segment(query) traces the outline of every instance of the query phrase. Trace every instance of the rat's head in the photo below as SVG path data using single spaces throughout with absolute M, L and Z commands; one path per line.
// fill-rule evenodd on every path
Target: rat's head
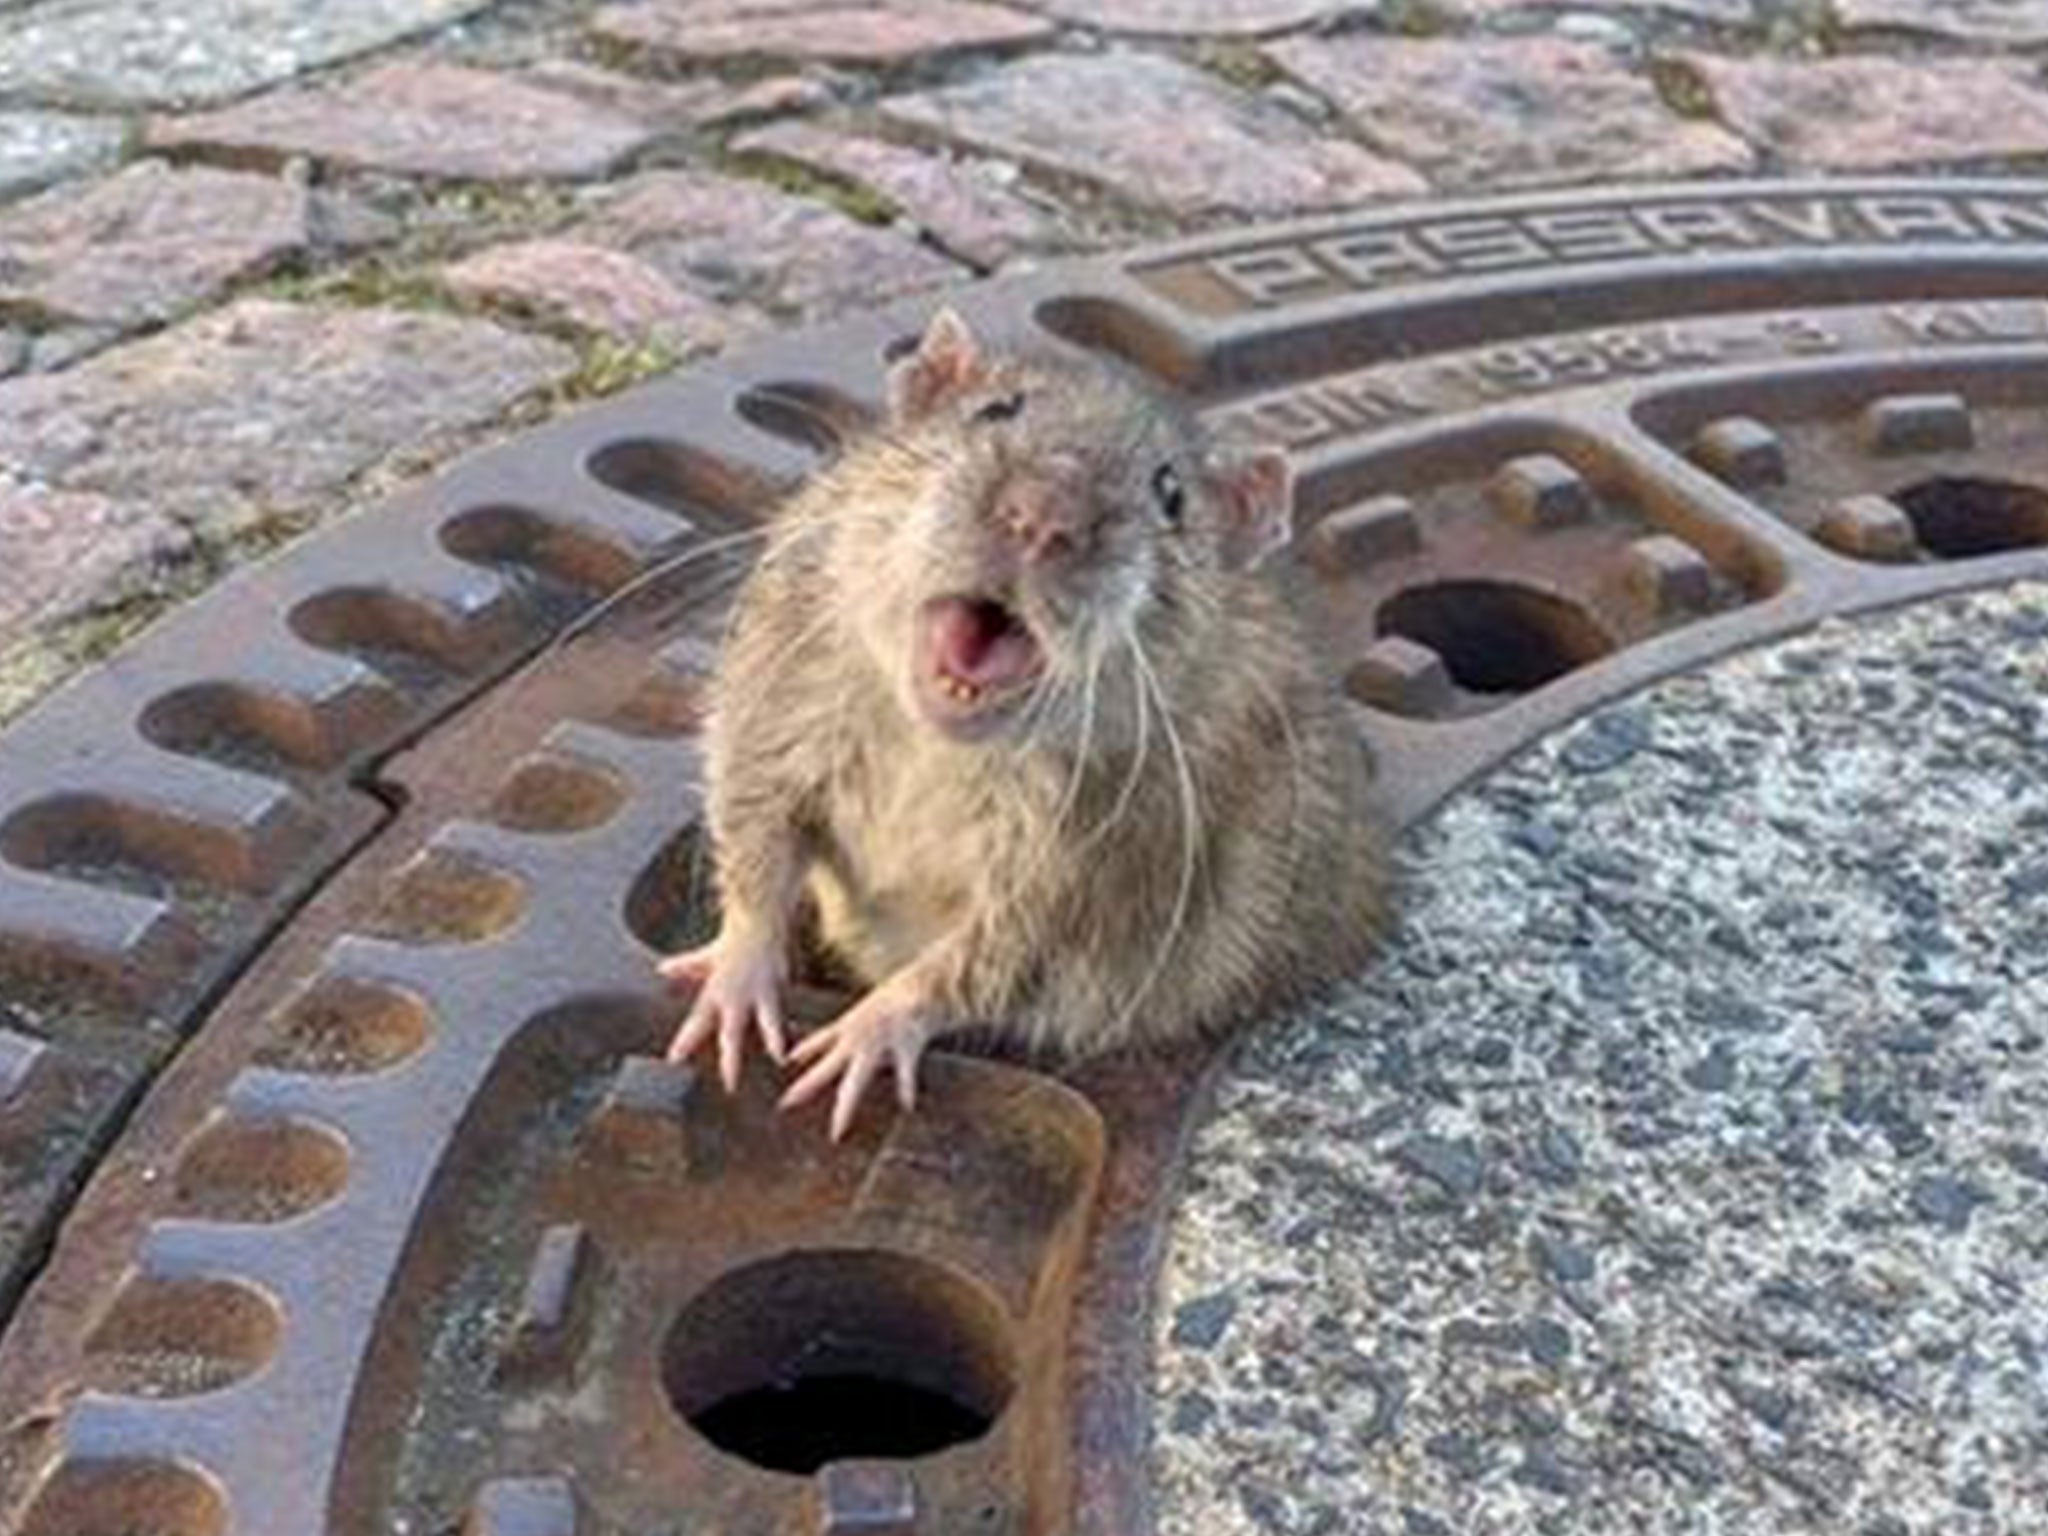
M 1078 704 L 1085 679 L 1145 628 L 1148 645 L 1173 646 L 1176 627 L 1214 620 L 1229 584 L 1287 538 L 1291 485 L 1285 458 L 1271 450 L 1227 451 L 1210 444 L 1191 415 L 1130 375 L 1107 364 L 1032 359 L 989 353 L 957 314 L 944 310 L 889 377 L 889 422 L 874 442 L 871 467 L 885 484 L 849 530 L 866 551 L 881 546 L 872 579 L 849 593 L 858 627 L 913 714 L 958 740 L 994 741 L 1019 724 L 1057 736 L 1061 703 Z

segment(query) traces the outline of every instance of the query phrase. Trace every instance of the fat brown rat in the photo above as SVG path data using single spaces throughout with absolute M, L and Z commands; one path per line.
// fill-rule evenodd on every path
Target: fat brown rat
M 1269 554 L 1288 539 L 1292 484 L 1284 456 L 1211 443 L 1192 413 L 1112 364 L 989 352 L 955 313 L 942 312 L 890 375 L 886 421 L 855 439 L 784 506 L 739 602 L 712 685 L 707 737 L 708 818 L 722 913 L 715 941 L 662 963 L 667 978 L 698 993 L 669 1050 L 679 1060 L 717 1040 L 723 1080 L 735 1086 L 750 1033 L 796 1073 L 785 1107 L 837 1088 L 830 1129 L 840 1137 L 877 1072 L 887 1066 L 910 1109 L 920 1051 L 937 1034 L 980 1025 L 1076 1054 L 1212 1030 L 1301 999 L 1363 962 L 1383 924 L 1388 886 L 1363 749 Z M 819 941 L 871 990 L 834 1022 L 786 1049 L 782 994 L 805 905 Z

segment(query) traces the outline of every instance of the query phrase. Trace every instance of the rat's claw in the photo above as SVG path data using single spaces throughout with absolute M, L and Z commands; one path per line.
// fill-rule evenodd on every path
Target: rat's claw
M 833 1081 L 843 1070 L 848 1049 L 844 1039 L 837 1034 L 837 1025 L 816 1031 L 800 1040 L 789 1054 L 789 1064 L 808 1067 L 782 1096 L 778 1107 L 786 1110 L 798 1107 L 808 1102 Z
M 804 1036 L 786 1053 L 786 1065 L 801 1066 L 814 1061 L 830 1048 L 840 1042 L 836 1032 L 836 1025 L 818 1029 Z
M 739 1086 L 749 1032 L 757 1030 L 768 1054 L 779 1063 L 785 1054 L 782 1002 L 783 962 L 779 947 L 755 944 L 727 935 L 714 944 L 662 961 L 661 974 L 680 987 L 694 980 L 700 989 L 689 1013 L 668 1047 L 666 1058 L 677 1063 L 695 1055 L 717 1036 L 719 1078 L 729 1093 Z
M 853 1055 L 839 1084 L 830 1121 L 829 1136 L 834 1143 L 841 1140 L 850 1126 L 860 1103 L 880 1063 L 879 1053 L 871 1050 L 858 1050 Z
M 741 1074 L 747 1022 L 746 1013 L 738 1010 L 726 1010 L 721 1016 L 718 1034 L 718 1055 L 720 1080 L 729 1094 L 737 1090 Z
M 772 993 L 758 1000 L 755 1019 L 763 1047 L 771 1059 L 779 1065 L 786 1061 L 788 1054 L 785 1022 L 780 996 Z
M 891 1054 L 898 1101 L 902 1112 L 909 1113 L 915 1109 L 917 1089 L 917 1066 L 923 1041 L 908 1042 L 900 1041 L 892 1042 Z
M 714 942 L 667 958 L 659 962 L 657 967 L 659 974 L 675 988 L 700 987 L 709 979 L 715 967 L 718 949 Z
M 781 1107 L 786 1110 L 806 1104 L 837 1082 L 829 1133 L 834 1142 L 843 1138 L 877 1072 L 886 1064 L 896 1079 L 898 1101 L 906 1111 L 914 1106 L 917 1064 L 933 1028 L 925 1006 L 878 988 L 832 1024 L 803 1038 L 789 1053 L 790 1064 L 806 1069 L 782 1096 Z
M 681 1062 L 696 1053 L 718 1026 L 718 1015 L 708 992 L 702 992 L 698 997 L 690 1012 L 672 1040 L 665 1054 L 669 1062 Z

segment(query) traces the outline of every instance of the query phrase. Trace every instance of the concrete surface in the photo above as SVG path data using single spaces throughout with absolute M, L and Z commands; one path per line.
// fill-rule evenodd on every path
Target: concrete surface
M 1409 843 L 1414 906 L 1385 964 L 1326 1010 L 1252 1037 L 1197 1142 L 1159 1311 L 1162 1487 L 1170 1536 L 1333 1533 L 1727 1536 L 1806 1530 L 1854 1536 L 2019 1536 L 2048 1518 L 2048 603 L 2040 586 L 1954 600 L 1817 633 L 1669 683 L 1589 719 L 1454 801 Z

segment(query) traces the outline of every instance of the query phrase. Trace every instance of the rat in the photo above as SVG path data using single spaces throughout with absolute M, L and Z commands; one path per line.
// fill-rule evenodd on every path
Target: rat
M 914 1108 L 919 1055 L 933 1038 L 975 1026 L 1068 1055 L 1185 1039 L 1310 997 L 1366 960 L 1386 922 L 1390 884 L 1365 747 L 1272 555 L 1291 538 L 1292 475 L 1281 451 L 1213 441 L 1192 412 L 1137 373 L 1109 360 L 988 348 L 956 311 L 942 310 L 888 376 L 886 411 L 782 506 L 739 599 L 712 678 L 705 744 L 707 820 L 721 916 L 713 941 L 660 963 L 671 985 L 696 996 L 668 1051 L 681 1061 L 716 1041 L 722 1080 L 735 1089 L 751 1037 L 792 1073 L 784 1109 L 834 1090 L 830 1136 L 842 1138 L 876 1075 L 887 1069 L 905 1112 Z M 834 1021 L 789 1045 L 785 1008 L 794 948 L 805 933 L 868 990 Z

